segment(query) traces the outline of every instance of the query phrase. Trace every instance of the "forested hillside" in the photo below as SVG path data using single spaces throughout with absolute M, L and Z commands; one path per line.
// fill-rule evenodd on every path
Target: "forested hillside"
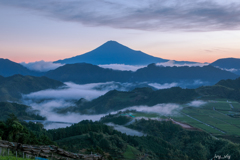
M 32 107 L 20 104 L 7 102 L 0 102 L 0 121 L 6 120 L 7 119 L 9 114 L 14 114 L 20 120 L 44 120 L 45 118 L 39 115 L 39 111 L 35 110 L 32 109 Z
M 208 99 L 215 98 L 223 98 L 230 99 L 238 101 L 240 101 L 240 78 L 238 78 L 234 80 L 229 79 L 227 80 L 222 80 L 220 81 L 216 84 L 212 86 L 203 86 L 196 89 L 196 92 L 202 96 L 208 98 Z
M 63 83 L 55 80 L 50 79 L 46 77 L 36 77 L 30 76 L 14 75 L 14 76 L 3 78 L 2 76 L 0 79 L 0 101 L 19 101 L 20 98 L 21 100 L 22 94 L 26 94 L 46 89 L 52 89 L 57 88 L 64 85 Z

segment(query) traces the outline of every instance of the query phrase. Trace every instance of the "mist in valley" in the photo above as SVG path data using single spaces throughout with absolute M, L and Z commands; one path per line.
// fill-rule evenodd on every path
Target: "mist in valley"
M 121 83 L 115 82 L 97 83 L 87 84 L 81 85 L 70 82 L 66 82 L 64 87 L 56 89 L 49 89 L 31 93 L 23 96 L 22 102 L 26 105 L 31 106 L 35 110 L 39 110 L 39 114 L 44 117 L 46 117 L 47 121 L 49 121 L 75 123 L 79 122 L 83 120 L 87 120 L 98 121 L 102 117 L 110 113 L 115 115 L 118 111 L 110 112 L 105 114 L 89 115 L 81 114 L 77 113 L 69 112 L 62 114 L 56 112 L 57 109 L 62 109 L 70 107 L 75 107 L 78 100 L 82 98 L 86 101 L 90 101 L 101 96 L 105 94 L 110 90 L 129 91 L 135 88 L 139 87 L 148 86 L 154 89 L 164 89 L 174 87 L 180 85 L 177 83 L 167 83 L 163 84 L 153 83 Z M 148 106 L 136 106 L 128 107 L 119 111 L 135 110 L 139 112 L 151 113 L 155 113 L 167 116 L 174 115 L 178 114 L 178 111 L 182 109 L 182 106 L 178 104 L 159 104 L 150 107 Z M 50 129 L 68 126 L 72 124 L 49 123 L 45 123 L 45 128 Z M 196 106 L 198 103 L 200 107 L 202 102 L 192 102 L 188 105 Z

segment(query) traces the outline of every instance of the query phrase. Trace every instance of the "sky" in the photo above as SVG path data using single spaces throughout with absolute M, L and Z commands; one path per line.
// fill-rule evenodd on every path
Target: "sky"
M 20 0 L 0 0 L 0 58 L 7 58 L 16 62 L 53 61 L 71 57 L 85 53 L 92 50 L 110 40 L 114 40 L 135 50 L 140 50 L 147 54 L 166 59 L 175 60 L 182 60 L 200 62 L 212 62 L 220 58 L 233 57 L 240 58 L 240 4 L 239 0 L 196 0 L 192 1 L 188 0 L 113 0 Z

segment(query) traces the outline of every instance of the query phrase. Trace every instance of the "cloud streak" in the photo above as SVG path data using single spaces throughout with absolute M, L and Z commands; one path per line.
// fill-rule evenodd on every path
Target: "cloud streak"
M 185 63 L 181 64 L 177 63 L 173 60 L 169 60 L 171 61 L 160 63 L 156 63 L 157 66 L 168 67 L 175 67 L 173 66 L 178 67 L 182 67 L 186 66 L 191 67 L 202 67 L 210 64 L 206 63 Z
M 186 0 L 134 0 L 130 1 L 124 0 L 120 1 L 108 0 L 50 0 L 46 1 L 32 0 L 31 1 L 27 0 L 1 0 L 0 4 L 37 11 L 37 14 L 41 13 L 42 15 L 55 18 L 64 21 L 78 22 L 88 26 L 104 26 L 116 28 L 147 30 L 151 30 L 166 31 L 170 30 L 185 31 L 207 31 L 230 30 L 240 30 L 240 5 L 239 1 L 233 0 L 226 1 L 220 0 L 196 0 L 192 1 Z
M 121 111 L 131 110 L 135 110 L 139 112 L 152 113 L 157 113 L 161 115 L 171 115 L 176 114 L 177 109 L 180 109 L 181 107 L 180 105 L 176 104 L 157 104 L 157 105 L 149 107 L 150 106 L 136 106 L 130 107 L 120 110 Z
M 128 71 L 136 71 L 141 68 L 147 67 L 147 65 L 143 66 L 128 65 L 122 64 L 110 64 L 106 65 L 97 65 L 102 68 L 107 68 L 115 70 Z
M 223 70 L 231 72 L 234 72 L 232 73 L 240 71 L 240 69 L 232 68 L 222 68 L 218 66 L 213 66 L 222 70 Z
M 157 89 L 165 89 L 178 86 L 180 84 L 176 83 L 167 83 L 163 84 L 155 83 L 152 83 L 148 84 L 148 85 L 153 87 Z
M 200 100 L 196 100 L 194 101 L 193 101 L 187 104 L 188 106 L 195 107 L 200 107 L 207 104 L 207 102 Z

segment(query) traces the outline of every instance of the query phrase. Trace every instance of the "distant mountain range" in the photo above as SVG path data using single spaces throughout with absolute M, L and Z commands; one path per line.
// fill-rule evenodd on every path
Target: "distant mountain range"
M 163 83 L 169 83 L 173 82 L 186 83 L 192 83 L 197 80 L 208 82 L 209 85 L 214 84 L 223 79 L 234 79 L 238 77 L 238 76 L 230 72 L 225 71 L 214 67 L 210 65 L 202 67 L 166 67 L 158 66 L 155 64 L 151 64 L 144 68 L 139 69 L 135 72 L 129 71 L 120 71 L 109 69 L 105 69 L 95 65 L 83 63 L 79 63 L 75 64 L 67 64 L 54 70 L 47 72 L 45 76 L 57 80 L 64 82 L 69 81 L 80 84 L 93 83 L 113 81 L 118 82 L 140 82 Z
M 46 72 L 38 72 L 30 70 L 20 64 L 11 61 L 7 59 L 0 59 L 0 75 L 6 77 L 11 76 L 16 74 L 36 76 L 43 76 L 63 82 L 70 81 L 80 84 L 103 82 L 113 81 L 118 82 L 140 82 L 163 83 L 170 83 L 172 82 L 193 84 L 196 81 L 205 83 L 195 84 L 195 87 L 202 85 L 212 85 L 223 79 L 236 79 L 240 74 L 240 59 L 231 58 L 219 59 L 208 66 L 200 67 L 168 67 L 158 66 L 157 63 L 166 62 L 169 60 L 155 57 L 146 54 L 140 51 L 133 50 L 114 41 L 109 41 L 92 51 L 78 56 L 67 59 L 56 61 L 56 63 L 65 63 L 67 64 L 54 70 Z M 103 68 L 96 66 L 100 64 L 116 64 L 139 65 L 148 65 L 147 67 L 141 68 L 134 72 L 130 71 L 122 71 Z M 176 61 L 177 64 L 186 63 L 190 64 L 195 62 L 180 61 Z M 2 78 L 0 77 L 0 83 Z
M 198 87 L 202 85 L 210 85 L 214 84 L 223 79 L 234 79 L 238 77 L 238 75 L 232 73 L 212 66 L 211 65 L 202 67 L 165 67 L 154 64 L 151 64 L 134 72 L 130 71 L 124 71 L 102 68 L 96 65 L 89 64 L 85 63 L 67 64 L 56 69 L 46 72 L 38 72 L 32 71 L 28 69 L 17 63 L 11 61 L 7 59 L 0 59 L 1 65 L 0 71 L 0 75 L 5 76 L 3 77 L 0 76 L 0 83 L 4 77 L 11 76 L 16 74 L 36 76 L 45 76 L 49 78 L 64 82 L 70 81 L 75 83 L 82 84 L 104 82 L 114 81 L 117 82 L 126 82 L 137 83 L 141 82 L 156 83 L 167 83 L 176 82 L 183 87 L 194 88 Z
M 153 63 L 160 63 L 169 61 L 169 60 L 156 57 L 149 55 L 140 51 L 133 50 L 115 41 L 108 41 L 99 47 L 91 51 L 84 54 L 80 55 L 74 57 L 61 60 L 55 61 L 55 63 L 69 64 L 80 63 L 88 63 L 96 65 L 105 64 L 115 64 L 136 65 L 147 65 Z M 175 61 L 175 63 L 180 64 L 187 63 L 191 64 L 196 62 L 180 61 Z
M 210 64 L 213 66 L 221 68 L 234 73 L 240 75 L 240 59 L 236 58 L 222 58 L 224 59 L 219 59 L 216 61 Z
M 44 74 L 43 72 L 38 72 L 30 70 L 18 63 L 11 61 L 7 59 L 0 58 L 0 75 L 6 77 L 11 76 L 17 74 L 25 75 L 40 76 Z
M 12 76 L 4 78 L 5 77 L 0 76 L 0 101 L 17 101 L 22 98 L 22 94 L 26 94 L 46 89 L 55 89 L 59 87 L 64 85 L 63 83 L 55 80 L 50 79 L 46 77 L 37 77 L 29 76 L 16 75 Z

